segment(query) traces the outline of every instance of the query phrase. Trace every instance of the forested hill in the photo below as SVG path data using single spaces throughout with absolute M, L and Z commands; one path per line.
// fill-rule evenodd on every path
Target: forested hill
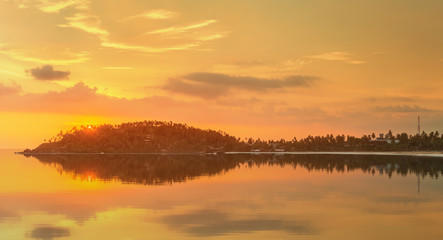
M 150 153 L 173 152 L 192 152 L 241 150 L 242 144 L 234 137 L 220 131 L 204 130 L 177 123 L 156 121 L 145 121 L 143 122 L 133 122 L 117 125 L 83 126 L 79 128 L 75 127 L 65 133 L 61 132 L 56 136 L 32 150 L 25 150 L 25 153 L 99 153 L 103 152 L 108 153 Z
M 391 131 L 378 137 L 374 134 L 364 135 L 360 138 L 342 135 L 310 136 L 299 140 L 295 138 L 289 141 L 283 139 L 276 141 L 271 140 L 267 141 L 252 138 L 241 140 L 220 131 L 198 129 L 187 125 L 170 122 L 152 121 L 133 122 L 117 125 L 83 126 L 79 128 L 74 128 L 64 133 L 60 132 L 57 136 L 50 139 L 33 150 L 25 149 L 24 154 L 41 153 L 172 153 L 220 152 L 235 151 L 253 152 L 314 151 L 443 151 L 443 136 L 438 132 L 425 133 L 410 135 L 403 133 L 394 135 Z

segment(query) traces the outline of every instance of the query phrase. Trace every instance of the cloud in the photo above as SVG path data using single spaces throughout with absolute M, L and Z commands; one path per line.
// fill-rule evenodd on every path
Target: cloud
M 226 107 L 221 108 L 216 105 L 208 105 L 206 101 L 194 100 L 196 101 L 178 100 L 174 99 L 172 95 L 166 96 L 153 96 L 129 99 L 127 98 L 109 96 L 99 91 L 96 87 L 92 87 L 82 83 L 78 83 L 72 87 L 69 87 L 61 91 L 51 91 L 44 93 L 31 93 L 11 94 L 5 95 L 0 98 L 0 113 L 25 113 L 29 114 L 38 113 L 46 113 L 62 115 L 79 116 L 102 116 L 121 119 L 152 119 L 166 121 L 172 121 L 199 124 L 205 121 L 216 124 L 225 124 L 243 122 L 251 122 L 252 120 L 245 120 L 252 117 L 252 109 L 236 107 L 233 113 L 232 108 Z M 238 119 L 239 114 L 241 114 L 246 118 Z
M 19 53 L 18 54 L 14 54 L 8 55 L 18 60 L 45 64 L 64 65 L 74 64 L 75 63 L 80 63 L 88 60 L 90 59 L 86 56 L 89 55 L 85 52 L 81 52 L 83 53 L 76 54 L 78 55 L 72 58 L 56 59 L 44 59 L 42 58 L 34 57 L 23 55 Z
M 65 80 L 69 79 L 70 72 L 68 71 L 60 71 L 54 70 L 53 66 L 49 65 L 45 65 L 40 68 L 39 67 L 27 70 L 25 72 L 30 73 L 33 78 L 37 80 L 50 80 L 48 81 L 57 80 Z
M 17 77 L 25 77 L 25 75 L 11 71 L 0 69 L 0 73 L 2 73 L 10 75 Z
M 264 61 L 254 60 L 250 61 L 237 61 L 231 64 L 234 65 L 243 67 L 254 66 L 263 66 L 268 64 Z
M 204 35 L 196 38 L 198 39 L 196 40 L 203 41 L 210 41 L 219 39 L 225 37 L 228 33 L 229 32 L 224 32 L 222 33 L 216 33 L 208 35 Z
M 78 9 L 83 9 L 88 5 L 89 1 L 87 0 L 15 0 L 13 1 L 19 4 L 19 8 L 27 8 L 34 7 L 45 13 L 58 13 L 59 11 L 69 7 L 74 6 Z
M 353 54 L 352 54 L 348 52 L 343 52 L 337 51 L 335 52 L 329 52 L 316 55 L 307 56 L 307 58 L 312 59 L 322 60 L 333 61 L 343 61 L 350 64 L 363 64 L 366 62 L 352 58 Z
M 76 28 L 84 31 L 88 33 L 93 34 L 98 36 L 101 42 L 101 46 L 104 47 L 125 50 L 135 51 L 147 53 L 161 53 L 170 51 L 187 50 L 199 46 L 199 42 L 180 44 L 174 46 L 164 47 L 155 47 L 136 45 L 124 43 L 114 42 L 109 39 L 110 33 L 106 30 L 101 27 L 101 22 L 100 18 L 94 15 L 87 13 L 83 12 L 81 13 L 77 13 L 71 17 L 66 17 L 65 19 L 68 23 L 57 25 L 60 27 L 65 27 Z M 215 39 L 217 37 L 211 37 Z
M 172 46 L 160 47 L 156 47 L 117 42 L 110 40 L 110 34 L 107 30 L 102 28 L 100 18 L 97 16 L 90 14 L 88 10 L 83 12 L 77 13 L 73 16 L 64 18 L 68 22 L 57 26 L 76 28 L 98 36 L 101 42 L 101 46 L 104 47 L 124 50 L 128 50 L 149 53 L 160 53 L 179 50 L 187 50 L 199 46 L 201 42 L 216 40 L 226 36 L 228 32 L 219 32 L 202 35 L 201 34 L 193 37 L 194 41 L 189 43 L 176 44 Z M 201 28 L 216 22 L 218 20 L 210 19 L 190 25 L 178 27 L 173 26 L 169 28 L 152 31 L 146 34 L 165 34 L 172 35 L 181 33 L 195 29 Z M 154 9 L 142 14 L 128 17 L 122 20 L 138 18 L 163 19 L 175 18 L 179 13 L 164 9 Z M 85 2 L 77 5 L 82 6 L 83 9 L 89 10 L 89 2 Z M 76 0 L 79 1 L 87 1 L 85 0 Z
M 33 229 L 30 234 L 31 239 L 32 238 L 44 240 L 51 240 L 55 238 L 68 237 L 70 236 L 70 231 L 68 228 L 56 227 L 43 225 Z
M 1 53 L 10 57 L 17 60 L 37 63 L 42 64 L 62 65 L 66 65 L 83 62 L 89 60 L 88 56 L 88 52 L 78 52 L 76 53 L 67 48 L 57 49 L 52 49 L 53 52 L 57 53 L 57 58 L 48 58 L 46 59 L 38 57 L 35 57 L 35 55 L 42 55 L 43 50 L 35 48 L 31 49 L 15 49 L 9 46 L 2 49 L 0 49 L 0 53 Z
M 136 115 L 140 113 L 142 109 L 153 107 L 161 113 L 161 107 L 156 106 L 166 106 L 173 107 L 174 105 L 181 104 L 183 107 L 183 103 L 178 103 L 171 99 L 158 97 L 131 99 L 133 100 L 108 96 L 104 94 L 98 93 L 96 87 L 90 87 L 83 83 L 79 82 L 73 86 L 69 87 L 62 91 L 50 91 L 46 93 L 28 93 L 20 95 L 15 91 L 10 90 L 12 85 L 7 87 L 0 103 L 0 111 L 27 112 L 46 112 L 55 113 L 78 114 L 122 115 Z
M 113 117 L 132 117 L 148 119 L 169 120 L 192 123 L 204 121 L 220 124 L 237 124 L 242 123 L 249 124 L 252 120 L 257 124 L 260 122 L 268 122 L 269 119 L 277 117 L 279 119 L 278 124 L 282 124 L 282 120 L 288 117 L 274 114 L 270 114 L 262 109 L 261 106 L 272 103 L 263 102 L 259 99 L 246 100 L 243 103 L 238 99 L 239 104 L 235 106 L 228 106 L 236 103 L 232 98 L 227 99 L 221 98 L 214 102 L 214 104 L 208 104 L 206 99 L 182 100 L 178 100 L 174 99 L 172 93 L 167 96 L 154 96 L 130 99 L 126 98 L 108 96 L 100 92 L 96 87 L 91 87 L 81 82 L 60 91 L 51 91 L 44 93 L 32 93 L 8 94 L 1 97 L 0 106 L 0 112 L 53 113 L 58 114 L 102 116 Z M 223 103 L 223 100 L 233 100 L 232 102 Z M 294 121 L 292 117 L 291 121 L 292 125 Z
M 175 27 L 175 26 L 167 28 L 155 30 L 154 31 L 146 32 L 146 34 L 176 34 L 185 32 L 191 30 L 204 27 L 216 22 L 217 22 L 217 20 L 211 19 L 201 22 L 190 25 L 179 27 Z
M 393 102 L 391 101 L 398 102 L 413 102 L 420 98 L 416 96 L 412 97 L 402 96 L 378 96 L 376 97 L 370 97 L 364 98 L 365 101 L 372 102 Z
M 295 75 L 280 79 L 261 78 L 246 76 L 237 76 L 214 73 L 197 72 L 182 76 L 173 78 L 169 78 L 165 85 L 160 88 L 172 92 L 195 96 L 207 99 L 216 98 L 228 94 L 231 90 L 236 89 L 258 92 L 264 92 L 270 90 L 303 87 L 308 87 L 319 77 L 309 76 L 305 76 Z
M 229 89 L 225 88 L 220 88 L 216 85 L 208 84 L 199 84 L 191 83 L 181 80 L 183 79 L 170 78 L 167 82 L 162 88 L 163 89 L 171 92 L 184 94 L 186 95 L 197 96 L 201 98 L 207 99 L 216 98 L 221 96 L 227 94 Z
M 71 17 L 67 17 L 64 19 L 68 22 L 65 24 L 60 24 L 57 26 L 62 27 L 67 27 L 76 28 L 92 34 L 98 35 L 102 37 L 109 35 L 108 31 L 100 27 L 101 22 L 99 18 L 99 17 L 96 16 L 88 13 L 80 12 L 82 13 L 77 13 L 73 16 Z
M 41 11 L 49 13 L 57 13 L 61 10 L 71 6 L 75 5 L 80 1 L 70 0 L 65 0 L 67 1 L 48 2 L 46 2 L 38 7 Z
M 187 44 L 165 47 L 158 48 L 145 46 L 133 45 L 123 43 L 119 43 L 107 41 L 103 41 L 102 44 L 103 47 L 113 48 L 118 49 L 125 50 L 129 50 L 142 52 L 151 53 L 161 53 L 171 51 L 187 50 L 196 47 L 200 45 L 196 43 L 191 43 Z
M 214 101 L 217 105 L 222 106 L 234 108 L 242 108 L 244 107 L 251 108 L 259 104 L 263 103 L 263 100 L 259 99 L 255 97 L 247 98 L 235 98 L 231 97 L 229 98 L 225 98 L 217 99 L 217 101 Z
M 169 38 L 174 38 L 193 39 L 193 45 L 198 46 L 203 42 L 212 41 L 226 37 L 229 33 L 229 31 L 198 31 L 196 30 L 207 26 L 217 22 L 217 20 L 211 19 L 189 25 L 177 27 L 177 26 L 168 27 L 168 28 L 159 29 L 143 33 L 146 35 L 155 35 L 166 36 Z M 201 50 L 211 50 L 209 49 L 198 49 Z
M 179 229 L 193 236 L 200 237 L 207 237 L 238 233 L 247 233 L 259 231 L 285 231 L 295 235 L 309 235 L 318 234 L 318 231 L 314 229 L 305 221 L 273 219 L 265 215 L 260 215 L 260 218 L 254 218 L 238 220 L 229 219 L 229 215 L 212 209 L 204 209 L 178 215 L 170 215 L 163 218 L 163 221 L 173 229 Z
M 0 83 L 0 97 L 3 96 L 7 95 L 20 93 L 22 91 L 21 86 L 14 82 L 12 82 L 9 84 L 8 85 L 1 82 Z
M 275 61 L 251 60 L 234 61 L 229 63 L 219 64 L 215 64 L 209 69 L 214 72 L 219 72 L 227 74 L 234 74 L 247 75 L 252 72 L 255 74 L 262 76 L 285 76 L 294 74 L 298 70 L 313 62 L 313 60 L 309 59 L 283 59 L 285 60 Z
M 79 102 L 77 103 L 92 101 L 98 98 L 105 97 L 107 96 L 103 95 L 97 94 L 97 88 L 91 88 L 85 85 L 84 83 L 80 82 L 62 92 L 49 92 L 45 94 L 38 95 L 34 95 L 42 102 L 58 101 L 62 103 Z
M 396 132 L 404 132 L 410 125 L 412 119 L 403 113 L 394 114 L 383 112 L 378 112 L 359 102 L 340 102 L 330 109 L 331 103 L 317 103 L 298 95 L 290 99 L 276 99 L 264 94 L 232 94 L 216 98 L 212 96 L 189 99 L 184 99 L 173 93 L 166 96 L 149 96 L 131 99 L 106 95 L 101 89 L 81 83 L 77 83 L 73 87 L 68 87 L 61 91 L 51 91 L 44 93 L 30 93 L 13 91 L 0 97 L 0 113 L 19 113 L 34 114 L 32 113 L 55 114 L 62 116 L 69 116 L 67 121 L 70 126 L 80 124 L 81 120 L 70 120 L 79 116 L 82 120 L 86 116 L 97 116 L 124 121 L 131 119 L 153 119 L 167 121 L 184 122 L 198 126 L 215 126 L 220 129 L 241 137 L 282 138 L 291 139 L 295 137 L 331 133 L 335 134 L 344 133 L 361 134 L 376 131 L 380 129 L 391 129 Z M 428 126 L 433 130 L 438 129 L 443 117 L 443 111 L 436 106 L 430 105 L 423 105 L 438 110 L 419 114 L 424 118 L 435 119 Z M 389 115 L 397 116 L 394 120 Z
M 4 220 L 8 221 L 12 219 L 15 219 L 20 217 L 20 215 L 16 212 L 8 210 L 0 209 L 0 222 L 1 224 Z
M 430 109 L 421 107 L 417 105 L 390 105 L 388 106 L 378 106 L 374 108 L 375 111 L 382 112 L 405 113 L 426 112 L 430 112 L 435 111 Z
M 160 20 L 163 19 L 168 19 L 176 17 L 179 14 L 176 12 L 171 11 L 164 9 L 153 9 L 155 10 L 151 10 L 142 14 L 137 15 L 128 17 L 126 19 L 145 18 Z

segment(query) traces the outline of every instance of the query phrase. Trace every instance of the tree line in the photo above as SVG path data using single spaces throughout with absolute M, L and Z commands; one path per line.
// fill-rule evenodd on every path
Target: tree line
M 299 139 L 295 138 L 290 141 L 282 139 L 278 141 L 264 141 L 249 139 L 247 143 L 255 149 L 264 150 L 273 150 L 277 149 L 287 151 L 436 151 L 443 150 L 443 136 L 438 131 L 429 133 L 423 132 L 421 134 L 409 135 L 406 133 L 401 133 L 394 135 L 390 129 L 382 138 L 375 135 L 375 133 L 364 135 L 360 138 L 352 136 L 338 135 L 329 134 L 325 136 L 307 136 L 309 137 Z
M 358 151 L 434 151 L 443 150 L 443 136 L 439 132 L 435 132 L 410 135 L 406 133 L 394 134 L 390 131 L 381 137 L 377 137 L 374 133 L 359 137 L 329 134 L 325 136 L 309 136 L 305 138 L 288 140 L 282 139 L 277 141 L 246 138 L 242 140 L 221 131 L 199 129 L 186 124 L 158 121 L 144 121 L 140 122 L 131 122 L 115 125 L 105 124 L 97 126 L 87 126 L 75 127 L 65 132 L 61 132 L 32 150 L 26 148 L 25 153 L 135 153 L 209 152 L 218 152 L 239 151 L 243 152 L 256 151 Z

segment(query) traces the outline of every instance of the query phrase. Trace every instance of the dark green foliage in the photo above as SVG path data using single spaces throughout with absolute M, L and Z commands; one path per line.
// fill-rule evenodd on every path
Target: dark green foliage
M 364 135 L 360 138 L 351 136 L 339 135 L 334 137 L 333 135 L 319 136 L 309 136 L 303 139 L 298 140 L 295 138 L 291 141 L 286 141 L 282 140 L 275 142 L 269 140 L 269 144 L 273 147 L 286 150 L 284 151 L 439 151 L 443 150 L 443 137 L 437 132 L 431 132 L 429 135 L 423 131 L 421 135 L 408 135 L 407 133 L 403 133 L 395 135 L 390 130 L 386 135 L 385 141 L 376 141 L 375 134 L 369 135 Z M 256 142 L 254 142 L 254 146 L 260 146 Z
M 60 133 L 48 142 L 42 144 L 32 151 L 35 153 L 49 153 L 53 152 L 62 153 L 70 152 L 75 153 L 98 153 L 102 152 L 113 153 L 131 152 L 135 153 L 168 152 L 192 152 L 215 151 L 228 151 L 238 149 L 242 144 L 234 137 L 219 131 L 197 129 L 186 125 L 169 122 L 150 121 L 126 123 L 118 125 L 105 125 L 75 128 L 65 133 Z
M 283 139 L 276 141 L 266 141 L 259 139 L 255 140 L 250 138 L 243 141 L 220 131 L 204 130 L 177 123 L 154 121 L 124 123 L 119 125 L 105 125 L 75 128 L 65 133 L 61 132 L 55 137 L 31 151 L 27 149 L 27 153 L 98 153 L 102 152 L 109 153 L 157 153 L 166 152 L 170 153 L 197 152 L 258 151 L 391 151 L 436 151 L 443 150 L 443 136 L 436 132 L 408 135 L 407 133 L 395 134 L 390 131 L 386 134 L 384 140 L 376 139 L 376 134 L 364 135 L 360 138 L 342 135 L 311 136 L 301 139 L 293 138 L 290 142 Z

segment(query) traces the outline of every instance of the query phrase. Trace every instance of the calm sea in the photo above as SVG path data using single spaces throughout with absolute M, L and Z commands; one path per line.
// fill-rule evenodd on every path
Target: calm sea
M 33 239 L 51 240 L 56 239 L 105 239 L 110 240 L 163 239 L 302 239 L 440 239 L 443 235 L 443 182 L 440 178 L 443 168 L 443 158 L 379 156 L 283 155 L 225 155 L 215 156 L 187 155 L 181 156 L 129 155 L 41 155 L 32 158 L 14 154 L 13 150 L 0 150 L 0 240 Z

